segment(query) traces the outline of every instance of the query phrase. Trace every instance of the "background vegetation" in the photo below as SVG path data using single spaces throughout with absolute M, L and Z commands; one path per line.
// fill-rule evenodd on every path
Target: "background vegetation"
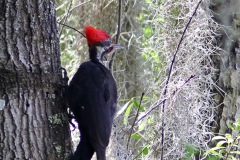
M 178 45 L 185 28 L 196 8 L 199 1 L 193 0 L 122 0 L 122 18 L 120 39 L 119 43 L 126 48 L 122 51 L 117 51 L 113 67 L 113 74 L 117 82 L 119 99 L 118 108 L 119 111 L 116 116 L 107 155 L 108 159 L 160 159 L 162 148 L 164 151 L 164 159 L 200 159 L 205 151 L 209 148 L 211 138 L 216 131 L 213 124 L 217 108 L 216 101 L 220 99 L 213 91 L 217 86 L 215 85 L 217 68 L 216 70 L 211 56 L 218 55 L 217 51 L 221 50 L 216 40 L 219 33 L 220 26 L 213 17 L 210 0 L 204 0 L 201 4 L 188 27 L 176 57 L 165 96 L 164 91 L 171 64 Z M 106 32 L 115 40 L 117 31 L 118 9 L 118 2 L 109 0 L 57 0 L 57 21 L 73 27 L 82 32 L 85 25 L 91 25 Z M 72 29 L 59 25 L 62 65 L 67 69 L 69 77 L 72 77 L 81 63 L 88 60 L 88 47 L 85 38 Z M 165 99 L 167 99 L 165 103 L 165 113 L 162 112 L 162 105 L 156 106 Z M 134 127 L 130 138 L 130 130 L 137 115 L 137 122 Z M 164 146 L 162 146 L 162 126 L 164 126 Z M 76 145 L 79 138 L 73 133 L 73 139 Z M 139 105 L 142 92 L 145 93 L 140 107 Z M 164 125 L 161 124 L 164 118 Z M 139 107 L 139 115 L 137 113 Z

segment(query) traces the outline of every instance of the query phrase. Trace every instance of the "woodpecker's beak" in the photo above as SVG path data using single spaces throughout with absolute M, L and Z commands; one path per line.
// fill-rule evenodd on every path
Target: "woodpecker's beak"
M 114 47 L 112 48 L 116 50 L 119 49 L 124 49 L 124 47 L 120 45 L 116 44 L 112 44 L 111 47 Z
M 103 58 L 105 54 L 108 54 L 113 53 L 117 50 L 120 49 L 124 49 L 124 47 L 120 45 L 116 44 L 112 44 L 108 49 L 109 50 L 107 50 L 101 54 L 101 56 L 100 60 L 103 61 Z
M 109 52 L 107 54 L 113 53 L 117 50 L 122 49 L 124 49 L 124 47 L 120 45 L 116 44 L 112 44 L 109 48 Z

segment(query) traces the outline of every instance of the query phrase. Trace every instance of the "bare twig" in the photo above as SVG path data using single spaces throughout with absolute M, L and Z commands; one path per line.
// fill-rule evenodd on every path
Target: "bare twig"
M 179 49 L 182 42 L 187 29 L 192 20 L 192 19 L 196 12 L 199 6 L 202 1 L 203 0 L 200 0 L 198 4 L 195 9 L 195 10 L 186 26 L 183 33 L 181 38 L 179 42 L 175 53 L 171 64 L 169 73 L 168 77 L 164 91 L 164 98 L 166 95 L 168 84 L 171 76 L 172 68 L 173 70 L 173 65 L 175 61 L 175 58 L 177 54 Z M 162 115 L 162 145 L 161 156 L 161 160 L 163 160 L 164 140 L 164 108 L 166 99 L 163 100 Z
M 128 147 L 130 140 L 133 128 L 135 124 L 136 120 L 138 116 L 141 105 L 144 94 L 143 92 L 142 94 L 139 105 L 136 116 L 135 117 L 134 121 L 131 128 L 128 141 L 127 146 L 127 150 L 128 148 Z
M 83 5 L 84 4 L 89 3 L 87 2 L 91 2 L 91 0 L 87 1 L 77 5 L 77 6 L 72 7 L 72 9 L 68 10 L 70 11 L 62 15 L 60 21 L 62 21 L 67 15 L 68 17 L 68 13 L 73 11 L 74 9 L 78 8 L 78 7 Z
M 118 29 L 116 37 L 116 42 L 114 43 L 118 44 L 120 34 L 121 30 L 121 21 L 122 7 L 122 0 L 119 0 L 119 8 L 118 23 Z M 115 54 L 115 51 L 112 55 L 112 57 L 109 63 L 109 70 L 112 70 L 112 66 Z
M 82 3 L 78 5 L 73 7 L 70 11 L 70 12 L 77 8 L 78 7 L 91 1 L 92 0 L 88 0 L 88 1 Z
M 116 42 L 114 43 L 118 44 L 120 34 L 121 30 L 121 21 L 122 7 L 122 0 L 119 0 L 119 11 L 118 24 L 118 29 L 116 37 Z
M 82 33 L 76 29 L 65 24 L 63 24 L 59 22 L 57 22 L 57 23 L 70 28 L 76 31 L 81 34 L 85 39 L 87 37 Z
M 198 77 L 209 70 L 211 69 L 209 68 L 205 70 L 204 71 L 197 75 L 192 75 L 185 81 L 183 85 L 182 85 L 173 92 L 170 94 L 170 96 L 164 99 L 151 109 L 136 122 L 135 121 L 135 125 L 137 124 L 149 114 L 155 109 L 159 107 L 162 103 L 170 98 L 174 95 L 175 95 L 175 94 L 178 90 L 182 89 L 182 87 L 186 84 L 192 79 Z M 132 130 L 132 127 L 127 131 L 128 132 L 124 131 L 126 135 L 127 134 Z M 123 138 L 125 135 L 122 137 Z
M 185 81 L 183 85 L 178 88 L 172 93 L 171 93 L 169 97 L 164 99 L 160 102 L 154 107 L 150 110 L 138 120 L 135 124 L 139 123 L 143 118 L 144 118 L 151 112 L 158 107 L 165 101 L 170 98 L 171 98 L 171 96 L 175 95 L 175 93 L 179 90 L 192 79 L 198 77 L 209 70 L 211 69 L 209 68 L 205 70 L 198 75 L 196 76 L 197 75 L 192 75 Z
M 65 24 L 65 23 L 70 12 L 70 11 L 72 4 L 72 0 L 70 0 L 71 2 L 68 9 L 65 19 L 63 23 L 64 25 Z M 60 31 L 60 36 L 63 30 L 64 26 L 63 24 L 63 26 Z

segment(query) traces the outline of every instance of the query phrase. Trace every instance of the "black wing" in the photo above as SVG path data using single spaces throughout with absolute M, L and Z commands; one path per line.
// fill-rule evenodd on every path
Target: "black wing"
M 111 74 L 106 67 L 101 64 L 97 64 L 90 62 L 84 62 L 80 67 L 70 83 L 69 89 L 70 103 L 70 107 L 74 114 L 77 121 L 78 121 L 80 129 L 83 128 L 85 129 L 92 144 L 95 150 L 100 145 L 101 147 L 106 148 L 109 142 L 109 137 L 110 137 L 113 119 L 116 111 L 117 95 L 117 91 L 115 81 Z

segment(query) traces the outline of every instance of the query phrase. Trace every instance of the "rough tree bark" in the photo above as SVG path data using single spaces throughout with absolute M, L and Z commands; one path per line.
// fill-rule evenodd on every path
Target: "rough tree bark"
M 215 89 L 218 94 L 216 94 L 215 99 L 219 106 L 216 118 L 217 122 L 216 128 L 215 132 L 220 134 L 231 133 L 231 130 L 229 126 L 229 122 L 233 122 L 239 118 L 240 118 L 240 72 L 240 16 L 239 12 L 240 2 L 239 0 L 212 0 L 211 8 L 214 14 L 214 18 L 221 26 L 222 30 L 219 31 L 219 35 L 217 38 L 218 45 L 222 49 L 218 51 L 219 55 L 213 56 L 213 61 L 216 67 L 219 71 L 216 77 L 216 82 L 219 87 Z
M 62 76 L 59 70 L 61 66 L 60 58 L 59 37 L 56 24 L 54 0 L 0 0 L 0 159 L 6 160 L 19 159 L 55 160 L 68 159 L 71 152 L 71 141 L 65 102 L 63 97 L 65 88 L 62 84 Z

